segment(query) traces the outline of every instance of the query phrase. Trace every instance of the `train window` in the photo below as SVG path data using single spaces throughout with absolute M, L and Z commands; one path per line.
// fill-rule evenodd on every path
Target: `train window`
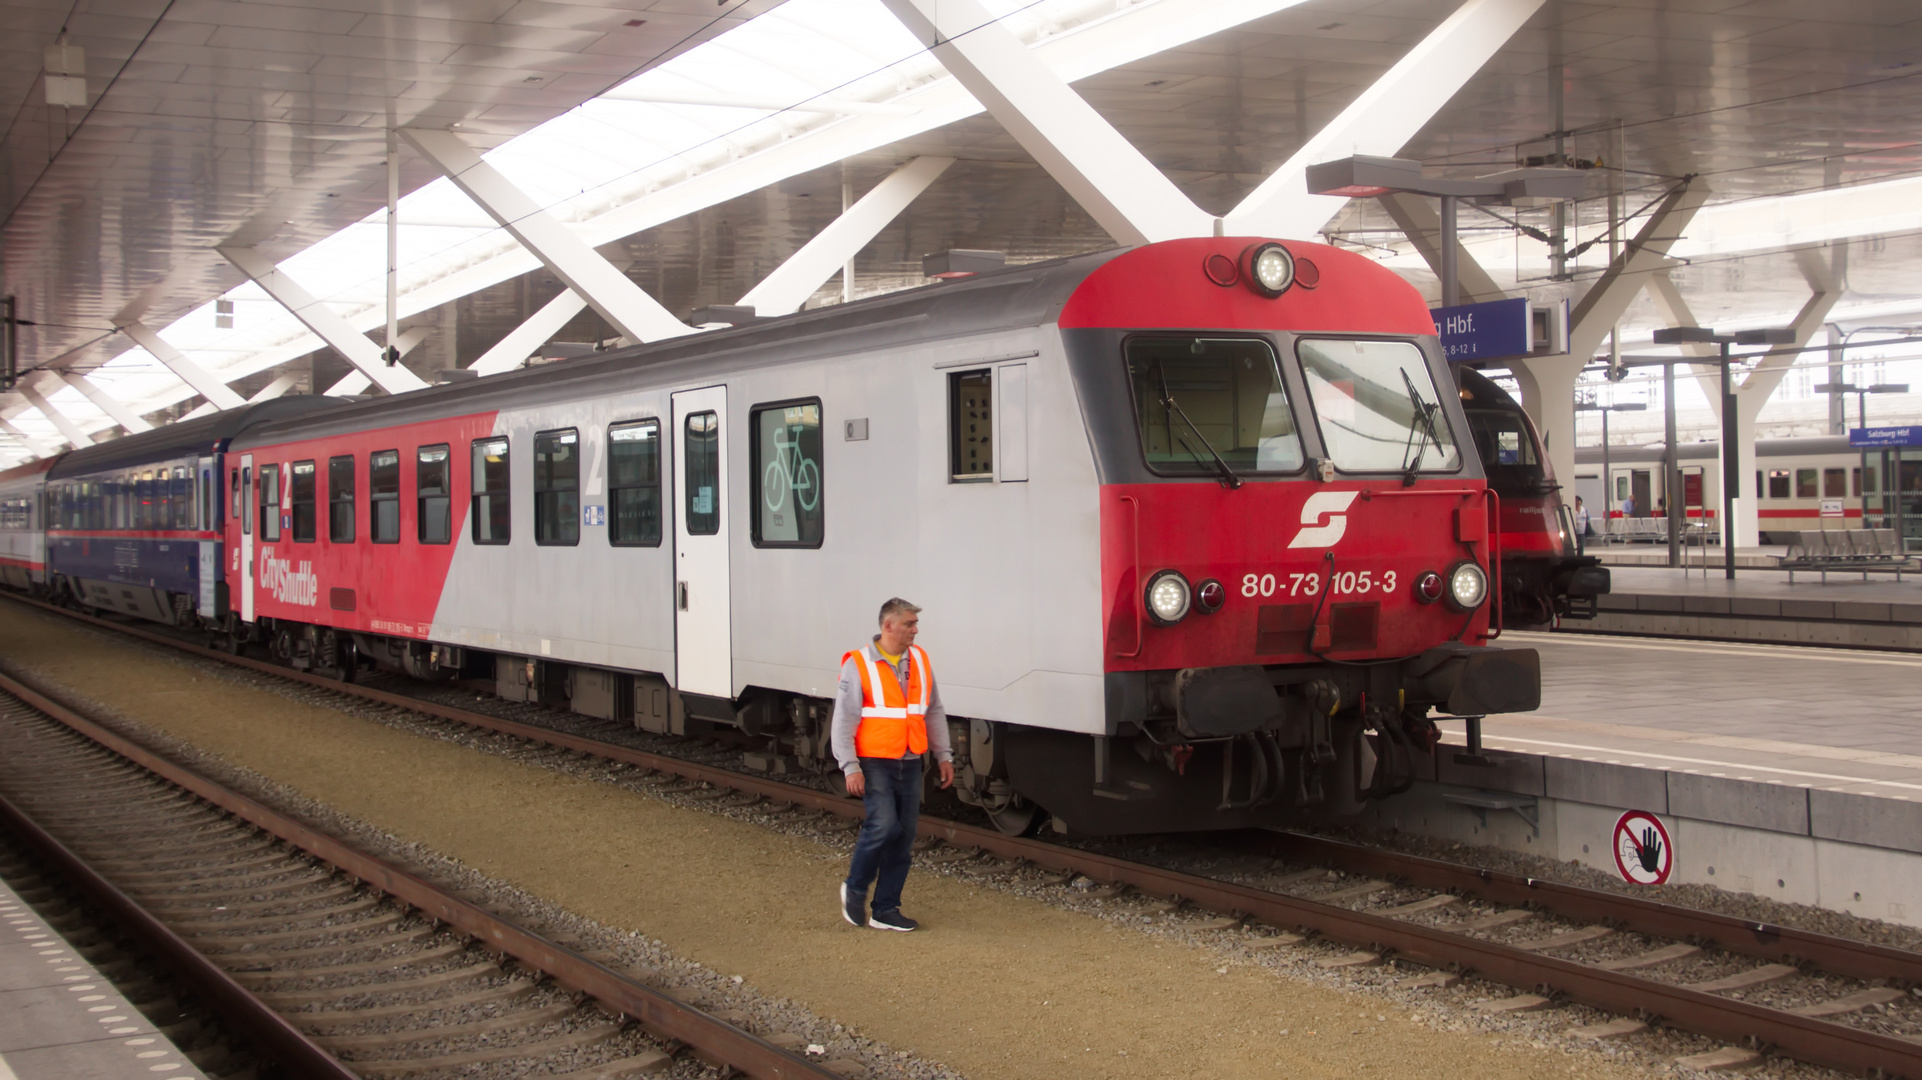
M 296 542 L 312 543 L 316 538 L 317 520 L 316 466 L 313 460 L 295 461 L 291 466 L 289 499 L 292 540 Z
M 356 534 L 355 511 L 355 459 L 350 455 L 330 457 L 328 473 L 329 541 L 333 543 L 354 543 Z
M 821 547 L 824 534 L 821 404 L 817 400 L 760 406 L 750 409 L 750 483 L 753 490 L 752 543 L 762 547 Z
M 1817 485 L 1817 470 L 1812 468 L 1796 469 L 1795 497 L 1801 499 L 1818 498 Z
M 1348 472 L 1407 472 L 1457 469 L 1462 462 L 1423 353 L 1410 342 L 1393 341 L 1302 339 L 1297 348 L 1326 449 L 1337 467 Z
M 1823 493 L 1825 498 L 1838 498 L 1847 496 L 1847 470 L 1843 468 L 1828 468 L 1824 470 Z
M 280 509 L 281 501 L 279 465 L 261 465 L 258 472 L 259 490 L 260 538 L 263 543 L 279 541 L 281 533 L 281 518 Z
M 400 542 L 400 476 L 399 453 L 396 449 L 374 452 L 369 457 L 369 470 L 370 539 L 375 543 L 391 544 Z
M 1305 463 L 1299 434 L 1271 345 L 1260 339 L 1143 336 L 1130 339 L 1124 348 L 1133 391 L 1137 423 L 1149 469 L 1161 474 L 1216 475 L 1224 463 L 1235 472 L 1295 472 Z
M 1767 474 L 1767 497 L 1771 499 L 1785 499 L 1790 497 L 1790 473 L 1786 470 L 1769 470 Z
M 251 533 L 253 529 L 252 502 L 254 495 L 252 484 L 252 470 L 250 466 L 245 466 L 240 473 L 240 486 L 242 493 L 243 504 L 241 508 L 242 512 L 238 515 L 243 533 Z
M 618 546 L 659 546 L 662 537 L 661 513 L 659 423 L 656 419 L 612 425 L 608 432 L 610 513 L 609 524 L 609 542 Z
M 423 544 L 445 544 L 451 542 L 451 472 L 450 449 L 448 443 L 417 448 L 417 541 Z
M 689 535 L 716 535 L 719 531 L 721 509 L 719 505 L 719 426 L 717 413 L 706 411 L 687 416 L 684 426 L 684 514 Z
M 1852 484 L 1854 496 L 1861 496 L 1864 492 L 1864 469 L 1860 467 L 1852 468 Z M 1867 471 L 1867 484 L 1872 492 L 1874 488 L 1874 480 L 1875 472 L 1874 467 L 1869 467 Z
M 952 373 L 949 378 L 950 438 L 950 481 L 959 482 L 991 481 L 993 477 L 992 406 L 992 370 Z
M 229 518 L 236 520 L 244 520 L 241 503 L 241 477 L 239 469 L 230 469 L 230 501 Z
M 509 440 L 504 437 L 493 437 L 474 441 L 472 445 L 473 516 L 473 541 L 478 544 L 508 544 L 511 537 L 511 505 L 509 499 Z
M 534 442 L 534 477 L 535 543 L 546 546 L 571 546 L 578 543 L 580 526 L 579 483 L 580 449 L 577 429 L 537 432 Z
M 173 529 L 190 529 L 195 526 L 194 515 L 195 501 L 194 497 L 193 470 L 186 466 L 176 466 L 173 470 Z

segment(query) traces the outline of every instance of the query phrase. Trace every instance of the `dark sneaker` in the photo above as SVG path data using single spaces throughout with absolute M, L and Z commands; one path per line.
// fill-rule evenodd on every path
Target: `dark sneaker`
M 867 925 L 871 928 L 904 932 L 912 931 L 918 929 L 918 922 L 906 917 L 897 910 L 889 913 L 876 913 L 869 918 Z
M 863 925 L 867 921 L 864 917 L 865 897 L 858 899 L 852 895 L 845 880 L 840 886 L 840 897 L 842 913 L 847 922 L 858 927 Z

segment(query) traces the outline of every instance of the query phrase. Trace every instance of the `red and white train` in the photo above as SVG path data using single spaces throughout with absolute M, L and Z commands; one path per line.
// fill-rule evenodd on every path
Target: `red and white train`
M 765 741 L 762 765 L 835 775 L 826 740 L 837 657 L 871 635 L 880 601 L 897 594 L 925 606 L 924 632 L 955 735 L 960 796 L 1012 831 L 1049 821 L 1072 833 L 1152 832 L 1289 822 L 1311 814 L 1348 813 L 1405 787 L 1435 734 L 1432 715 L 1532 710 L 1540 697 L 1536 653 L 1497 645 L 1499 583 L 1488 578 L 1509 519 L 1500 515 L 1427 309 L 1416 290 L 1371 260 L 1318 244 L 1217 237 L 1174 241 L 1009 269 L 849 304 L 401 396 L 210 418 L 68 455 L 48 474 L 45 588 L 74 602 L 200 625 L 233 646 L 256 641 L 295 666 L 347 677 L 370 662 L 425 679 L 490 679 L 499 693 L 677 734 L 733 727 Z

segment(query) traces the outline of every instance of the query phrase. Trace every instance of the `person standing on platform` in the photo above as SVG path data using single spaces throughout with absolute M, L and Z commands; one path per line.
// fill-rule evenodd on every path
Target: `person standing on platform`
M 1575 500 L 1574 514 L 1577 554 L 1585 553 L 1586 539 L 1594 535 L 1589 511 L 1584 505 L 1582 497 L 1578 495 Z
M 884 602 L 879 613 L 880 632 L 866 646 L 843 655 L 831 728 L 831 747 L 844 772 L 848 795 L 863 797 L 866 815 L 855 844 L 849 874 L 840 887 L 841 912 L 850 924 L 894 931 L 913 931 L 919 924 L 901 913 L 901 894 L 910 868 L 923 780 L 924 756 L 932 749 L 944 789 L 953 785 L 954 769 L 946 716 L 926 652 L 914 644 L 921 609 L 898 597 Z M 874 886 L 871 909 L 867 892 Z

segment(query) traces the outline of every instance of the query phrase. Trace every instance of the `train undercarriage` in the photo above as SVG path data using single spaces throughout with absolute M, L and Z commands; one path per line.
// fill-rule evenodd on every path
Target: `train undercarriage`
M 1410 658 L 1361 664 L 1258 665 L 1120 673 L 1107 675 L 1108 733 L 1080 733 L 952 716 L 948 720 L 957 773 L 953 792 L 936 794 L 930 770 L 929 795 L 975 807 L 1003 831 L 1024 835 L 1048 826 L 1059 832 L 1087 835 L 1185 831 L 1275 824 L 1352 814 L 1413 784 L 1417 757 L 1429 753 L 1439 737 L 1435 718 L 1535 709 L 1539 700 L 1539 662 L 1533 650 L 1446 644 Z M 110 610 L 205 633 L 212 647 L 232 653 L 255 651 L 292 668 L 347 682 L 375 669 L 428 683 L 454 683 L 507 700 L 566 710 L 665 736 L 726 737 L 741 747 L 745 766 L 775 774 L 819 777 L 839 790 L 841 774 L 830 749 L 831 700 L 754 687 L 737 700 L 678 693 L 660 675 L 624 672 L 282 620 L 243 622 L 231 611 L 204 621 L 186 595 L 55 579 L 54 598 L 89 612 Z

